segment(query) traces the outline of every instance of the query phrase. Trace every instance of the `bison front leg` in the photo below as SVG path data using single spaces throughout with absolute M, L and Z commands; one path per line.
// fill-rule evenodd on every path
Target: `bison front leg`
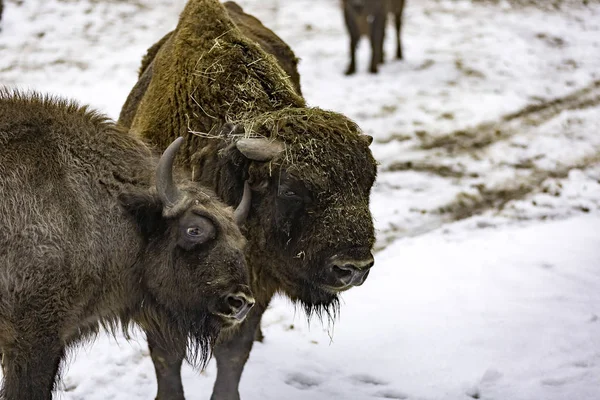
M 146 333 L 151 358 L 153 362 L 157 378 L 157 393 L 156 400 L 184 400 L 184 394 L 181 376 L 181 369 L 186 349 L 184 340 L 179 345 L 175 344 L 167 349 L 161 342 L 157 333 L 149 330 Z
M 397 48 L 396 51 L 396 59 L 403 59 L 402 43 L 401 36 L 402 22 L 405 0 L 398 1 L 397 9 L 395 13 L 395 31 Z
M 233 335 L 229 337 L 217 344 L 214 352 L 217 363 L 217 377 L 215 383 L 211 400 L 239 400 L 240 397 L 238 389 L 244 366 L 249 356 L 263 314 L 267 307 L 257 304 L 252 309 L 246 319 Z
M 29 343 L 25 346 L 3 349 L 2 360 L 2 365 L 4 380 L 0 395 L 1 400 L 52 400 L 52 393 L 55 388 L 59 367 L 64 354 L 63 347 L 57 342 L 55 343 L 37 343 L 33 346 Z
M 385 33 L 386 12 L 381 12 L 374 15 L 370 28 L 371 50 L 371 62 L 369 72 L 372 73 L 377 73 L 379 64 L 383 63 L 383 52 Z
M 353 75 L 356 71 L 356 52 L 357 48 L 360 38 L 361 34 L 360 29 L 356 20 L 353 11 L 349 10 L 349 6 L 344 6 L 344 16 L 345 22 L 350 39 L 350 45 L 349 49 L 350 61 L 348 66 L 345 72 L 346 75 Z

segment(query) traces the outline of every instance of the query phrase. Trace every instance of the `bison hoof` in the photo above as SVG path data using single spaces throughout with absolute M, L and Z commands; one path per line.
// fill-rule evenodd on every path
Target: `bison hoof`
M 349 76 L 355 74 L 356 70 L 355 66 L 351 66 L 347 68 L 345 72 L 345 75 Z
M 240 398 L 239 393 L 229 394 L 225 395 L 221 394 L 217 394 L 213 393 L 210 400 L 240 400 Z

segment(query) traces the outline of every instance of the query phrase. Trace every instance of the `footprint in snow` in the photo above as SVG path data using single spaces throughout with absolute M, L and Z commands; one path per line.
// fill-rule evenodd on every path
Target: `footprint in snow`
M 295 373 L 289 375 L 285 382 L 287 384 L 301 390 L 305 390 L 313 388 L 319 386 L 323 382 L 321 379 L 314 376 L 311 376 L 300 373 Z
M 387 385 L 388 383 L 378 378 L 365 374 L 357 374 L 359 375 L 354 375 L 350 377 L 354 382 L 355 384 L 364 385 L 369 385 L 376 386 Z
M 395 390 L 382 390 L 375 393 L 374 396 L 380 398 L 389 399 L 404 400 L 408 399 L 408 395 L 399 391 Z

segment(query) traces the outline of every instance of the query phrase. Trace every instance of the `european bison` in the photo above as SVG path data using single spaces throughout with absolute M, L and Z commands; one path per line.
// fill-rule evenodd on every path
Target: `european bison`
M 295 91 L 278 63 L 238 28 L 218 0 L 190 0 L 183 11 L 176 30 L 158 46 L 142 75 L 146 82 L 133 87 L 123 110 L 137 110 L 132 119 L 130 132 L 141 136 L 160 149 L 164 149 L 176 136 L 186 137 L 180 167 L 191 172 L 194 180 L 211 187 L 227 204 L 236 204 L 241 197 L 245 181 L 249 182 L 252 192 L 252 204 L 247 223 L 242 230 L 248 239 L 247 256 L 250 270 L 251 286 L 257 302 L 244 323 L 238 329 L 223 331 L 215 348 L 218 371 L 212 399 L 239 399 L 238 384 L 263 313 L 275 292 L 281 292 L 303 305 L 308 314 L 333 315 L 338 311 L 338 293 L 364 282 L 373 263 L 374 230 L 369 207 L 370 191 L 376 177 L 376 163 L 369 149 L 372 138 L 363 134 L 355 123 L 340 114 L 307 106 L 303 98 Z M 183 399 L 180 371 L 182 350 L 159 347 L 149 331 L 148 339 L 158 378 L 158 399 Z
M 174 185 L 172 171 L 174 159 L 182 140 L 174 140 L 157 163 L 148 149 L 140 140 L 126 134 L 106 118 L 74 103 L 39 95 L 1 90 L 0 95 L 0 279 L 0 344 L 4 381 L 0 396 L 4 400 L 50 400 L 67 349 L 81 339 L 91 338 L 103 327 L 114 333 L 120 324 L 126 329 L 134 321 L 168 348 L 183 348 L 189 343 L 189 360 L 204 364 L 220 329 L 242 321 L 254 302 L 248 284 L 249 279 L 244 253 L 245 240 L 235 223 L 233 213 L 211 191 L 194 184 Z M 235 218 L 241 223 L 248 205 L 243 200 Z
M 393 13 L 395 22 L 395 31 L 397 47 L 396 52 L 396 56 L 399 60 L 403 58 L 402 51 L 401 34 L 402 18 L 405 0 L 343 0 L 342 5 L 346 27 L 350 37 L 350 62 L 345 75 L 350 75 L 356 73 L 356 62 L 355 57 L 357 46 L 361 36 L 365 36 L 369 37 L 371 46 L 371 61 L 369 71 L 372 73 L 378 73 L 378 65 L 384 63 L 384 49 L 385 31 L 388 13 Z

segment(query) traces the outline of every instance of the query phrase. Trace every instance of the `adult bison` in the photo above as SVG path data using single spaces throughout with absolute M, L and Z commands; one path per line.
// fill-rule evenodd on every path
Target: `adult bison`
M 251 286 L 257 302 L 244 323 L 237 329 L 222 333 L 215 348 L 218 370 L 212 399 L 239 399 L 238 384 L 263 313 L 273 295 L 280 291 L 303 305 L 308 314 L 331 314 L 337 311 L 339 293 L 364 282 L 373 263 L 374 231 L 369 206 L 370 191 L 376 177 L 376 163 L 369 149 L 371 138 L 362 134 L 356 124 L 340 114 L 309 107 L 293 88 L 287 76 L 274 58 L 236 27 L 223 5 L 216 0 L 189 0 L 173 33 L 154 47 L 153 57 L 145 59 L 146 67 L 123 108 L 128 116 L 135 109 L 134 116 L 120 120 L 135 133 L 162 150 L 176 137 L 185 136 L 184 155 L 179 165 L 192 173 L 193 179 L 213 188 L 226 203 L 235 204 L 240 201 L 245 180 L 252 189 L 251 209 L 243 231 L 248 239 L 247 256 L 250 270 Z M 167 349 L 156 345 L 152 332 L 148 332 L 148 339 L 158 378 L 158 400 L 183 399 L 180 375 L 180 349 Z
M 385 33 L 388 13 L 393 14 L 395 23 L 396 49 L 396 59 L 403 59 L 401 35 L 402 23 L 402 16 L 405 4 L 405 0 L 342 0 L 342 8 L 345 23 L 350 39 L 350 62 L 344 74 L 351 75 L 356 72 L 356 51 L 361 36 L 368 36 L 371 46 L 371 59 L 369 71 L 372 73 L 378 73 L 378 65 L 384 63 L 384 47 Z
M 120 324 L 126 328 L 132 321 L 140 325 L 165 347 L 183 349 L 188 342 L 190 360 L 203 364 L 220 329 L 234 325 L 243 320 L 254 302 L 250 291 L 244 253 L 245 240 L 234 221 L 234 215 L 211 191 L 194 184 L 174 185 L 172 167 L 181 138 L 167 148 L 157 164 L 148 149 L 140 140 L 125 134 L 103 116 L 73 103 L 36 94 L 29 95 L 1 90 L 0 95 L 0 279 L 0 344 L 4 381 L 0 396 L 4 400 L 50 400 L 67 349 L 78 340 L 91 337 L 101 326 L 114 332 Z M 235 218 L 242 223 L 247 205 L 243 200 Z

